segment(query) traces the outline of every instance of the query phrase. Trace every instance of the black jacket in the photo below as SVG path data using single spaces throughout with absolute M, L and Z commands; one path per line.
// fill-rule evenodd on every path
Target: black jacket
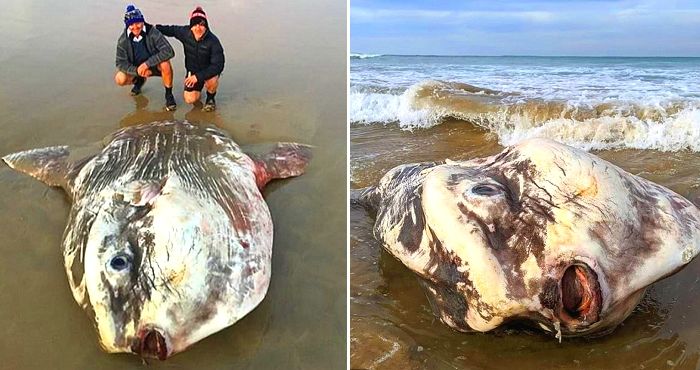
M 149 67 L 153 67 L 163 62 L 172 58 L 175 54 L 172 47 L 163 34 L 150 24 L 145 24 L 143 31 L 146 47 L 150 55 L 149 59 L 145 62 Z M 128 37 L 128 28 L 122 32 L 117 41 L 116 56 L 116 67 L 125 73 L 135 76 L 137 75 L 137 65 L 135 65 L 133 48 Z
M 183 45 L 185 57 L 185 64 L 187 71 L 195 74 L 198 81 L 204 81 L 218 75 L 223 71 L 225 59 L 222 45 L 216 36 L 208 29 L 199 41 L 196 40 L 189 26 L 165 25 L 156 25 L 156 27 L 163 35 L 177 38 Z

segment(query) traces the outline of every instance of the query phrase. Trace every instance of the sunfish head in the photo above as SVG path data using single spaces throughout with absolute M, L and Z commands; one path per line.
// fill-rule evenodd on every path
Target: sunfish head
M 467 161 L 401 166 L 389 172 L 376 188 L 365 190 L 358 199 L 378 208 L 374 234 L 382 239 L 388 251 L 421 276 L 436 315 L 449 326 L 462 331 L 490 331 L 509 321 L 524 321 L 536 324 L 559 337 L 598 334 L 609 332 L 630 314 L 650 284 L 682 268 L 700 252 L 700 212 L 693 204 L 667 189 L 626 172 L 588 153 L 549 140 L 533 139 L 509 148 L 492 157 Z
M 193 195 L 172 179 L 164 186 L 154 182 L 133 182 L 116 191 L 105 190 L 102 204 L 94 215 L 84 249 L 82 282 L 74 284 L 74 295 L 92 315 L 101 346 L 108 352 L 131 352 L 139 355 L 163 360 L 174 354 L 182 351 L 199 340 L 234 323 L 258 304 L 266 292 L 269 282 L 269 264 L 263 256 L 251 256 L 248 252 L 255 247 L 244 243 L 245 235 L 231 232 L 230 220 L 217 202 Z

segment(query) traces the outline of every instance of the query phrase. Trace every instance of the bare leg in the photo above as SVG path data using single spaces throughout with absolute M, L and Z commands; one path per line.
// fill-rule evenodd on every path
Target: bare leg
M 114 78 L 116 84 L 120 86 L 122 86 L 129 85 L 133 83 L 134 76 L 129 75 L 121 71 L 117 71 L 117 72 Z
M 118 70 L 116 74 L 114 79 L 116 84 L 120 86 L 130 85 L 132 84 L 134 85 L 131 90 L 131 95 L 134 96 L 140 94 L 141 90 L 141 86 L 145 83 L 147 77 L 134 76 L 127 74 L 122 71 Z
M 216 108 L 215 96 L 218 86 L 219 76 L 215 76 L 205 81 L 205 86 L 207 90 L 207 97 L 205 105 L 202 109 L 203 111 L 208 112 L 214 111 Z
M 158 70 L 161 72 L 163 85 L 167 88 L 171 88 L 173 85 L 173 73 L 171 64 L 169 60 L 161 63 L 157 66 Z
M 172 66 L 169 60 L 159 63 L 157 66 L 157 68 L 160 72 L 162 78 L 162 82 L 165 88 L 165 109 L 168 111 L 174 111 L 176 108 L 176 102 L 172 93 L 173 79 L 173 75 Z
M 205 81 L 205 86 L 207 90 L 207 92 L 212 93 L 216 93 L 218 86 L 219 76 L 215 76 Z
M 200 100 L 201 96 L 201 91 L 184 91 L 183 98 L 187 104 L 192 104 Z M 216 89 L 218 88 L 218 75 L 205 81 L 204 85 L 208 93 L 212 94 L 216 93 Z
M 192 104 L 200 100 L 200 92 L 198 91 L 184 91 L 183 97 L 185 102 L 188 104 Z

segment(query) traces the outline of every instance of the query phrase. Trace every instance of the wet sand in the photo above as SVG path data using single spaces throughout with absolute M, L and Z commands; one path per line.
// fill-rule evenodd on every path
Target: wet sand
M 115 44 L 123 25 L 124 2 L 81 2 L 70 0 L 59 5 L 43 1 L 10 0 L 3 3 L 0 48 L 0 131 L 0 155 L 20 150 L 55 145 L 90 145 L 121 127 L 165 119 L 186 119 L 194 123 L 211 123 L 228 131 L 241 146 L 292 140 L 315 145 L 314 158 L 305 176 L 272 184 L 264 191 L 275 225 L 271 288 L 261 305 L 235 325 L 205 339 L 165 362 L 149 361 L 153 368 L 186 369 L 340 369 L 346 365 L 346 91 L 345 3 L 319 1 L 210 1 L 202 3 L 213 31 L 222 42 L 227 60 L 217 96 L 218 111 L 206 114 L 185 104 L 182 98 L 183 52 L 179 41 L 170 39 L 176 54 L 173 64 L 178 111 L 163 112 L 163 88 L 160 79 L 148 79 L 141 97 L 129 97 L 129 89 L 113 85 Z M 65 275 L 60 245 L 70 205 L 63 194 L 0 164 L 0 227 L 2 259 L 0 266 L 0 369 L 143 369 L 142 361 L 134 355 L 109 355 L 101 351 L 89 317 L 74 303 Z M 174 5 L 162 1 L 135 4 L 143 10 L 148 23 L 185 24 L 195 3 Z
M 700 259 L 696 259 L 680 272 L 653 285 L 635 311 L 610 335 L 599 338 L 564 339 L 562 343 L 540 331 L 522 327 L 506 327 L 495 332 L 467 334 L 453 331 L 435 317 L 415 275 L 382 249 L 381 245 L 372 235 L 374 220 L 364 209 L 351 207 L 350 222 L 350 252 L 351 368 L 374 369 L 687 369 L 700 369 L 700 319 L 697 308 L 700 302 Z M 351 125 L 351 189 L 375 184 L 386 171 L 399 164 L 426 161 L 450 159 L 462 160 L 494 154 L 502 149 L 493 136 L 465 122 L 451 121 L 429 129 L 405 131 L 394 125 Z M 631 172 L 661 184 L 692 200 L 700 196 L 700 154 L 687 151 L 670 153 L 635 150 L 594 152 L 599 156 Z

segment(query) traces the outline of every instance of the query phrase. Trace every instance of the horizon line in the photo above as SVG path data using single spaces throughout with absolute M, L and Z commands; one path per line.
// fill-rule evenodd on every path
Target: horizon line
M 667 55 L 662 56 L 658 55 L 635 56 L 623 55 L 547 55 L 525 54 L 501 54 L 497 55 L 495 54 L 491 55 L 479 54 L 395 54 L 373 53 L 355 52 L 351 51 L 350 54 L 367 55 L 392 56 L 413 56 L 436 57 L 564 57 L 578 57 L 601 58 L 700 58 L 700 55 L 696 56 L 689 56 Z

